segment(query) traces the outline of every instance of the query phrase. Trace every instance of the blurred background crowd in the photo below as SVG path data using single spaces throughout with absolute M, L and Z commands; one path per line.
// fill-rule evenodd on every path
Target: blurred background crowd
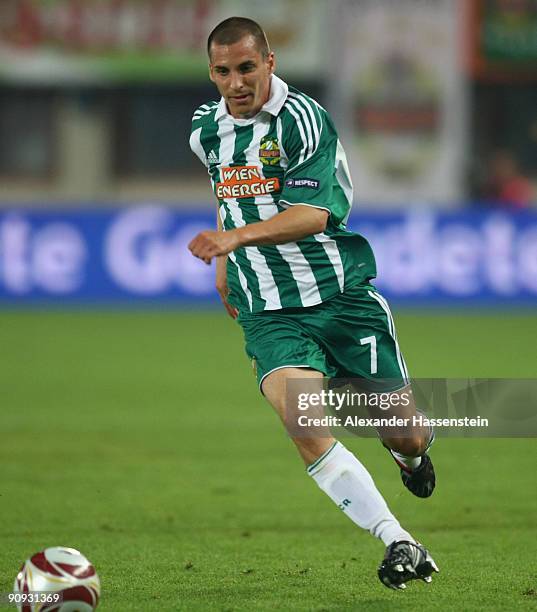
M 379 286 L 389 298 L 466 303 L 468 299 L 536 302 L 537 296 L 537 6 L 536 0 L 197 0 L 4 0 L 0 1 L 0 299 L 15 302 L 45 298 L 54 300 L 167 299 L 179 301 L 215 299 L 212 271 L 191 258 L 185 246 L 199 229 L 214 226 L 214 202 L 206 171 L 188 148 L 191 118 L 196 106 L 219 97 L 207 75 L 206 35 L 220 20 L 236 14 L 260 21 L 276 54 L 278 75 L 315 98 L 330 110 L 348 157 L 355 188 L 355 207 L 349 226 L 364 233 L 373 244 L 379 263 Z
M 151 197 L 179 205 L 188 202 L 211 204 L 204 171 L 188 149 L 190 121 L 195 106 L 217 96 L 207 77 L 206 35 L 219 20 L 236 13 L 258 19 L 265 28 L 278 60 L 278 74 L 312 95 L 332 111 L 352 167 L 357 199 L 376 206 L 402 206 L 411 200 L 432 206 L 451 207 L 488 202 L 514 208 L 530 207 L 536 201 L 537 157 L 537 4 L 531 0 L 337 0 L 146 0 L 2 0 L 0 7 L 0 202 L 12 204 L 89 201 L 124 202 Z

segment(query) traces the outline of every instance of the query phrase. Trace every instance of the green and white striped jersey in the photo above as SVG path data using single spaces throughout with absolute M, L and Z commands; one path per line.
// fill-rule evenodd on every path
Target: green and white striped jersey
M 269 219 L 293 205 L 302 204 L 327 210 L 330 214 L 326 230 L 296 242 L 274 246 L 242 247 L 229 254 L 227 272 L 230 293 L 229 301 L 241 311 L 258 312 L 285 308 L 308 307 L 328 300 L 344 290 L 376 275 L 374 256 L 366 239 L 347 230 L 345 225 L 352 205 L 353 189 L 345 154 L 331 119 L 325 109 L 312 99 L 272 75 L 270 98 L 257 115 L 250 119 L 235 119 L 228 113 L 224 99 L 200 106 L 193 115 L 190 146 L 207 168 L 219 206 L 219 215 L 225 230 Z

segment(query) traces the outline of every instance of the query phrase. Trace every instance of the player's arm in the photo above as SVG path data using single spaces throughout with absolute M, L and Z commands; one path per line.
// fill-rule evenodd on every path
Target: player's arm
M 298 241 L 308 236 L 324 231 L 326 227 L 329 211 L 304 205 L 297 204 L 267 220 L 251 224 L 228 231 L 204 231 L 197 235 L 188 246 L 193 255 L 210 264 L 212 258 L 226 255 L 240 247 L 249 246 L 275 245 Z
M 328 211 L 310 206 L 297 204 L 265 221 L 247 225 L 236 230 L 238 234 L 239 246 L 251 246 L 274 245 L 297 241 L 314 234 L 322 232 L 326 229 L 328 217 Z
M 238 310 L 235 308 L 227 301 L 229 293 L 229 289 L 227 283 L 227 255 L 216 256 L 216 288 L 220 296 L 222 302 L 229 315 L 234 319 L 236 319 L 238 315 Z M 218 232 L 223 232 L 220 216 L 217 211 L 217 224 Z

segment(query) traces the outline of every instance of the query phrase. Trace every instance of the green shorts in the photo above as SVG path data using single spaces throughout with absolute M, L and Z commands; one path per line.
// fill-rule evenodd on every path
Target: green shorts
M 275 370 L 286 367 L 300 367 L 316 369 L 331 378 L 361 378 L 371 390 L 388 391 L 399 389 L 408 384 L 408 375 L 405 363 L 398 344 L 393 319 L 387 302 L 371 284 L 362 284 L 350 288 L 326 302 L 312 307 L 286 309 L 256 313 L 240 313 L 239 320 L 245 335 L 246 351 L 254 366 L 260 388 L 265 377 Z

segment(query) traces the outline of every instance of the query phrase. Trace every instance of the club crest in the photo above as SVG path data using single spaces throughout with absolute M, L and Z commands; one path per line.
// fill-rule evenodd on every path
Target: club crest
M 280 162 L 281 156 L 280 150 L 277 138 L 269 137 L 263 137 L 260 144 L 259 155 L 260 160 L 263 165 L 267 166 L 271 166 L 276 165 Z

